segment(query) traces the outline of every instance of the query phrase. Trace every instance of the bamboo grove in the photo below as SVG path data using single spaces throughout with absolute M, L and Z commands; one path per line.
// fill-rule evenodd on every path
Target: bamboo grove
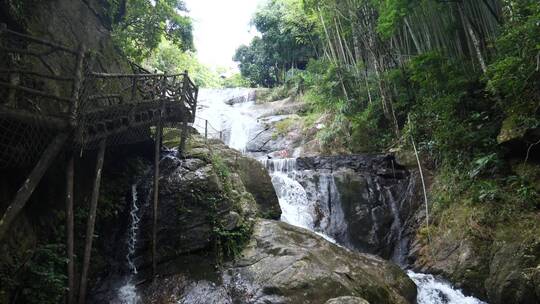
M 271 0 L 254 15 L 253 23 L 262 34 L 249 45 L 239 48 L 236 55 L 242 73 L 253 85 L 276 86 L 292 84 L 307 92 L 308 99 L 325 112 L 332 111 L 336 128 L 327 128 L 333 130 L 342 129 L 341 134 L 328 134 L 327 138 L 342 138 L 342 144 L 350 146 L 359 141 L 353 133 L 377 135 L 380 148 L 396 142 L 404 131 L 414 131 L 425 143 L 434 142 L 440 151 L 453 140 L 448 138 L 437 140 L 435 132 L 427 127 L 423 131 L 411 125 L 428 125 L 418 120 L 439 121 L 458 112 L 465 112 L 469 117 L 484 112 L 510 112 L 526 99 L 529 124 L 537 124 L 540 41 L 540 3 L 534 0 Z M 486 99 L 487 108 L 467 109 L 467 98 L 473 87 L 482 91 L 482 100 Z M 489 120 L 497 125 L 505 117 L 489 114 Z M 470 119 L 456 115 L 450 118 L 456 123 Z M 421 104 L 430 98 L 430 105 Z M 440 128 L 455 128 L 444 124 Z M 494 142 L 496 135 L 490 134 Z

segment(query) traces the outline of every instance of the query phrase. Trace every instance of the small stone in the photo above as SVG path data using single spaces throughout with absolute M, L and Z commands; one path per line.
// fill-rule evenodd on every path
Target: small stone
M 232 211 L 225 215 L 221 221 L 223 229 L 230 231 L 238 227 L 241 221 L 241 216 L 237 213 L 233 211 Z
M 344 297 L 340 297 L 331 299 L 326 302 L 325 304 L 370 304 L 369 302 L 362 298 L 357 297 L 345 296 Z

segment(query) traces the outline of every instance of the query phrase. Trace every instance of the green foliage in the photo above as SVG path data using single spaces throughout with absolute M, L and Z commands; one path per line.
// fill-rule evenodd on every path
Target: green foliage
M 488 88 L 494 92 L 503 94 L 508 97 L 513 98 L 517 98 L 524 95 L 536 94 L 537 98 L 540 90 L 536 84 L 540 76 L 538 68 L 538 57 L 540 53 L 540 25 L 538 20 L 540 20 L 540 2 L 533 0 L 525 0 L 521 1 L 513 1 L 511 16 L 505 25 L 501 34 L 496 41 L 497 55 L 495 59 L 489 66 L 488 81 Z
M 265 52 L 265 43 L 262 39 L 255 37 L 249 46 L 241 46 L 237 49 L 233 59 L 236 61 L 240 62 L 240 69 L 242 76 L 247 79 L 251 87 L 261 86 L 268 87 L 274 87 L 278 82 L 277 76 L 278 72 L 277 68 L 273 64 L 270 57 Z
M 193 40 L 191 19 L 179 12 L 186 12 L 183 0 L 159 0 L 155 1 L 147 0 L 107 0 L 109 5 L 108 13 L 113 31 L 113 38 L 116 43 L 132 61 L 140 62 L 150 55 L 151 51 L 157 48 L 163 38 L 167 39 L 184 51 L 193 50 Z
M 257 86 L 272 87 L 284 83 L 287 70 L 294 68 L 304 69 L 309 59 L 316 56 L 318 36 L 314 30 L 315 24 L 302 10 L 302 0 L 270 0 L 256 12 L 252 22 L 260 33 L 262 37 L 255 37 L 249 46 L 242 46 L 237 49 L 234 60 L 240 62 L 240 68 L 242 75 L 250 81 L 251 86 Z
M 217 238 L 219 254 L 227 258 L 234 258 L 238 257 L 243 249 L 250 238 L 252 234 L 252 224 L 244 222 L 238 227 L 232 230 L 228 230 L 224 229 L 220 226 L 216 226 L 213 231 Z
M 275 126 L 276 129 L 275 134 L 273 134 L 274 139 L 281 135 L 283 136 L 287 134 L 291 129 L 295 121 L 295 119 L 291 118 L 286 118 L 276 123 Z
M 411 122 L 406 126 L 406 133 L 417 141 L 422 151 L 426 152 L 437 163 L 444 161 L 464 161 L 491 151 L 496 146 L 496 138 L 500 121 L 499 113 L 500 109 L 489 99 L 482 95 L 471 94 L 472 90 L 482 90 L 482 84 L 459 65 L 437 53 L 428 53 L 416 57 L 391 81 L 408 84 L 401 87 L 400 98 L 396 100 L 397 117 L 402 122 L 406 122 L 409 117 Z
M 166 40 L 162 40 L 158 47 L 153 51 L 149 58 L 146 59 L 143 64 L 146 68 L 152 71 L 167 72 L 165 73 L 174 74 L 181 73 L 187 70 L 191 79 L 193 80 L 195 84 L 201 87 L 220 87 L 222 82 L 217 72 L 213 71 L 198 60 L 195 54 L 189 51 L 184 51 L 174 44 Z
M 222 80 L 222 86 L 226 88 L 241 88 L 250 87 L 251 85 L 250 81 L 244 77 L 241 73 L 236 73 Z
M 395 30 L 402 20 L 410 11 L 410 7 L 415 0 L 385 0 L 381 1 L 372 1 L 377 8 L 379 12 L 379 17 L 377 27 L 378 32 L 382 34 L 383 36 L 388 38 L 392 36 Z
M 212 164 L 217 175 L 223 180 L 229 177 L 231 173 L 229 167 L 225 163 L 222 157 L 216 154 L 212 154 Z
M 39 247 L 34 251 L 32 259 L 26 266 L 27 270 L 23 279 L 22 288 L 20 295 L 20 302 L 25 303 L 39 303 L 43 304 L 52 303 L 61 303 L 64 296 L 67 278 L 65 274 L 66 263 L 64 246 L 60 244 L 49 244 Z

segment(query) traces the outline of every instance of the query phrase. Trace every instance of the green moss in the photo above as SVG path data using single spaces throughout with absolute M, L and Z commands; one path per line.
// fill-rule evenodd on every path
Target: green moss
M 288 134 L 291 130 L 293 126 L 295 123 L 295 119 L 291 118 L 286 118 L 276 123 L 275 126 L 276 129 L 274 134 L 272 135 L 274 139 L 278 138 L 280 136 L 284 136 Z
M 169 148 L 174 148 L 179 146 L 180 144 L 181 132 L 182 131 L 177 128 L 163 128 L 163 132 L 162 143 L 165 146 Z

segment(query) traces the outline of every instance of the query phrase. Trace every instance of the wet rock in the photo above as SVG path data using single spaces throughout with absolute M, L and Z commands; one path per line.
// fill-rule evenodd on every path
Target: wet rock
M 375 256 L 355 253 L 333 244 L 309 231 L 280 222 L 261 220 L 255 225 L 252 239 L 249 245 L 242 253 L 242 258 L 236 261 L 232 267 L 226 271 L 225 281 L 234 288 L 238 300 L 243 303 L 324 303 L 330 299 L 342 296 L 356 296 L 364 298 L 374 303 L 414 303 L 416 295 L 416 288 L 413 282 L 396 266 Z
M 222 228 L 228 231 L 232 230 L 238 227 L 242 219 L 240 215 L 237 213 L 233 211 L 230 212 L 224 216 L 221 222 L 222 222 Z
M 340 298 L 336 298 L 328 300 L 325 304 L 371 304 L 365 300 L 361 298 L 355 297 L 338 297 Z
M 431 233 L 429 242 L 419 233 L 417 234 L 410 254 L 414 259 L 413 267 L 423 272 L 437 273 L 446 278 L 467 294 L 471 294 L 492 304 L 505 304 L 538 303 L 540 299 L 538 280 L 540 273 L 540 228 L 537 216 L 499 224 L 488 228 L 477 226 L 470 227 L 470 221 L 481 216 L 481 207 L 465 205 L 460 202 L 455 202 L 441 214 L 436 215 L 436 219 L 444 219 L 444 226 L 440 226 L 435 221 L 430 229 Z
M 248 245 L 243 251 L 241 257 L 232 263 L 225 264 L 217 279 L 183 274 L 175 274 L 168 277 L 161 277 L 153 284 L 141 286 L 144 302 L 161 303 L 217 303 L 221 304 L 236 303 L 250 304 L 261 303 L 315 304 L 334 303 L 375 303 L 386 304 L 415 303 L 416 289 L 414 284 L 399 267 L 372 255 L 355 253 L 331 243 L 309 231 L 280 222 L 268 220 L 260 220 L 255 223 L 253 235 Z
M 333 238 L 339 243 L 353 249 L 378 254 L 386 258 L 395 258 L 403 262 L 406 244 L 408 240 L 402 233 L 405 225 L 414 215 L 420 201 L 415 199 L 416 183 L 414 175 L 398 164 L 391 155 L 343 155 L 334 156 L 301 157 L 296 160 L 296 169 L 295 178 L 306 190 L 308 201 L 315 202 L 315 229 Z
M 210 140 L 206 142 L 197 135 L 193 135 L 182 159 L 170 155 L 163 158 L 160 164 L 160 188 L 158 208 L 158 220 L 157 241 L 159 245 L 157 255 L 158 264 L 177 259 L 183 255 L 201 250 L 211 252 L 216 238 L 216 229 L 224 231 L 234 232 L 243 225 L 250 226 L 256 216 L 260 214 L 268 214 L 272 217 L 279 217 L 280 213 L 279 203 L 268 174 L 261 164 L 254 160 L 244 157 L 240 153 L 225 146 L 220 141 Z M 146 183 L 139 188 L 142 216 L 140 231 L 152 232 L 152 180 L 150 175 Z M 136 264 L 142 269 L 148 269 L 150 264 L 151 233 L 142 233 L 138 243 Z M 141 279 L 147 274 L 143 271 Z
M 256 91 L 254 90 L 249 90 L 247 93 L 247 94 L 231 98 L 225 101 L 226 104 L 231 105 L 253 101 L 257 100 L 256 99 Z
M 281 216 L 281 211 L 278 199 L 269 174 L 265 167 L 258 161 L 252 158 L 244 156 L 239 152 L 229 148 L 220 141 L 212 140 L 211 142 L 213 153 L 220 156 L 230 169 L 236 173 L 240 179 L 247 192 L 251 194 L 255 200 L 258 211 L 258 215 L 264 218 L 277 219 Z

